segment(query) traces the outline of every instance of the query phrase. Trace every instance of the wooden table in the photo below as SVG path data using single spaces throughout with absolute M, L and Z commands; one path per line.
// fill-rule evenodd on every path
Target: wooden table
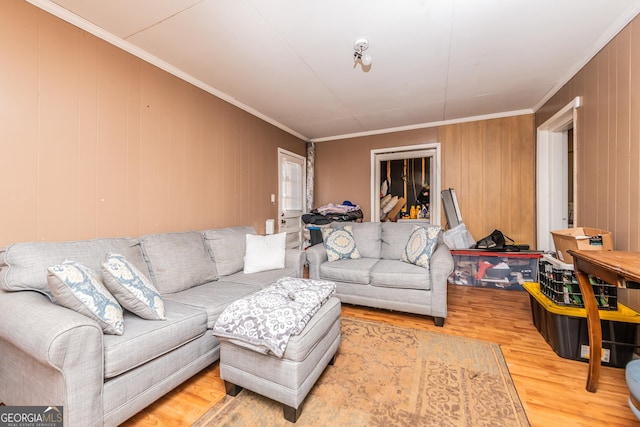
M 627 287 L 627 282 L 640 282 L 640 252 L 568 250 L 568 253 L 573 257 L 575 273 L 581 290 L 586 311 L 590 350 L 588 374 L 586 389 L 590 392 L 595 392 L 599 378 L 601 361 L 602 345 L 602 333 L 599 313 L 594 293 L 588 275 L 593 275 L 610 284 L 620 287 Z

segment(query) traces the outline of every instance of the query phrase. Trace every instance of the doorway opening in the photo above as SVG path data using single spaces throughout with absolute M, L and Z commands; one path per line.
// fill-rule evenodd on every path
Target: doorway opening
M 371 150 L 371 222 L 379 222 L 382 218 L 380 206 L 382 189 L 387 194 L 404 199 L 407 213 L 411 210 L 411 206 L 420 206 L 420 213 L 416 213 L 416 217 L 430 223 L 439 225 L 441 221 L 440 217 L 441 207 L 440 192 L 441 156 L 439 143 L 430 143 L 411 146 Z
M 578 223 L 579 213 L 577 209 L 576 173 L 575 161 L 579 147 L 577 128 L 577 110 L 581 104 L 581 97 L 576 97 L 572 102 L 568 104 L 538 128 L 537 133 L 536 181 L 537 221 L 537 249 L 547 251 L 554 249 L 551 231 L 569 228 Z

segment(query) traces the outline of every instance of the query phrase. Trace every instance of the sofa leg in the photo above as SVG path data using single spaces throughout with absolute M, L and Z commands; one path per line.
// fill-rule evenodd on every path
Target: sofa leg
M 243 388 L 239 386 L 229 382 L 225 381 L 225 386 L 226 394 L 230 396 L 234 397 L 243 390 Z
M 446 320 L 442 317 L 434 317 L 433 319 L 435 326 L 440 327 L 442 327 L 444 324 L 444 320 Z
M 336 354 L 334 354 L 328 363 L 328 365 L 334 365 L 335 363 L 336 358 Z
M 294 423 L 296 423 L 299 416 L 301 412 L 301 406 L 298 408 L 294 408 L 287 405 L 283 405 L 283 410 L 284 418 L 288 421 Z

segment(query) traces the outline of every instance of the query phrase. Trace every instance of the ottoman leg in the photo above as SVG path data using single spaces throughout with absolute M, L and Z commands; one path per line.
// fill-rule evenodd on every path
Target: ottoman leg
M 287 405 L 283 405 L 283 410 L 284 418 L 288 421 L 294 423 L 296 423 L 299 416 L 301 412 L 301 406 L 297 409 L 289 406 Z
M 234 397 L 240 392 L 244 389 L 243 388 L 239 386 L 229 382 L 225 381 L 225 386 L 226 394 L 231 396 Z
M 328 364 L 329 365 L 333 366 L 335 363 L 336 358 L 336 354 L 335 353 L 329 361 Z

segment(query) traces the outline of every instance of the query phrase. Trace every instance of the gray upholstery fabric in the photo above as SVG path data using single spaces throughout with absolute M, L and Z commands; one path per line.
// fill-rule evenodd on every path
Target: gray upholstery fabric
M 341 312 L 341 305 L 338 298 L 332 297 L 323 305 L 323 309 L 318 311 L 309 322 L 308 326 L 298 335 L 292 336 L 288 344 L 285 352 L 282 358 L 297 362 L 302 362 L 307 358 L 314 348 L 316 344 L 320 341 L 330 328 L 340 316 Z
M 309 266 L 309 279 L 321 279 L 320 267 L 329 260 L 325 249 L 322 244 L 318 244 L 307 248 L 305 252 L 307 261 Z
M 214 325 L 218 317 L 230 302 L 234 301 L 239 298 L 246 296 L 260 289 L 261 285 L 242 284 L 230 282 L 223 279 L 218 281 L 209 283 L 194 287 L 178 293 L 166 295 L 165 302 L 172 301 L 204 309 L 207 314 L 207 326 L 210 330 Z
M 369 222 L 356 223 L 350 222 L 334 222 L 330 224 L 332 228 L 341 228 L 347 225 L 352 226 L 352 232 L 356 245 L 356 247 L 363 258 L 381 258 L 381 229 L 379 223 Z
M 430 259 L 429 270 L 421 267 L 399 261 L 416 223 L 368 223 L 361 231 L 367 230 L 374 236 L 373 228 L 379 227 L 381 231 L 380 250 L 380 259 L 366 258 L 359 260 L 343 260 L 328 263 L 326 251 L 322 245 L 315 245 L 306 249 L 306 256 L 309 266 L 309 278 L 314 279 L 324 279 L 336 281 L 336 294 L 342 302 L 347 303 L 427 315 L 442 318 L 447 317 L 447 278 L 453 270 L 453 259 L 449 250 L 443 242 L 442 232 L 440 233 L 436 248 Z
M 435 307 L 433 300 L 433 291 L 427 291 L 416 289 L 405 289 L 356 284 L 345 282 L 336 282 L 336 296 L 344 303 L 405 312 L 433 316 L 446 317 L 446 304 L 444 307 L 444 315 L 439 308 Z M 434 308 L 437 308 L 439 314 L 434 313 Z
M 431 290 L 430 273 L 428 269 L 401 261 L 393 260 L 385 260 L 383 259 L 374 265 L 371 271 L 371 278 L 370 285 L 406 289 L 416 289 Z
M 117 253 L 122 255 L 144 273 L 148 274 L 147 266 L 137 239 L 121 238 L 107 238 L 94 240 L 61 242 L 40 242 L 18 243 L 10 245 L 0 250 L 0 288 L 8 291 L 33 290 L 43 293 L 51 298 L 51 294 L 47 282 L 47 268 L 61 263 L 66 260 L 77 261 L 89 267 L 99 275 L 101 270 L 101 265 L 106 259 L 107 253 Z
M 119 425 L 191 377 L 219 359 L 219 341 L 209 333 L 206 333 L 182 346 L 131 371 L 105 382 L 103 395 L 104 407 L 104 424 L 98 418 L 99 426 L 115 426 Z M 87 426 L 90 424 L 70 424 L 70 427 L 77 425 Z
M 340 304 L 338 299 L 333 297 L 317 312 L 300 335 L 291 339 L 283 358 L 258 353 L 225 341 L 221 342 L 220 367 L 220 375 L 224 380 L 248 389 L 294 408 L 298 408 L 326 367 L 329 361 L 337 351 L 340 343 Z
M 69 426 L 102 426 L 103 407 L 102 394 L 103 381 L 102 368 L 102 330 L 96 322 L 78 313 L 53 303 L 46 297 L 35 292 L 0 292 L 0 352 L 2 359 L 0 366 L 0 400 L 7 405 L 50 405 L 54 402 L 65 407 L 65 424 Z
M 405 247 L 416 224 L 411 223 L 384 222 L 380 224 L 382 228 L 381 233 L 382 244 L 381 249 L 381 258 L 388 259 L 399 260 Z
M 448 277 L 454 269 L 454 262 L 450 251 L 447 246 L 442 243 L 437 246 L 431 257 L 430 265 L 432 290 L 432 302 L 433 306 L 432 311 L 432 316 L 447 317 L 447 286 L 435 285 L 444 282 L 446 283 Z
M 282 270 L 246 275 L 242 272 L 233 275 L 237 282 L 218 281 L 214 262 L 201 232 L 187 232 L 145 236 L 145 253 L 138 239 L 101 239 L 89 241 L 53 243 L 19 243 L 0 250 L 0 286 L 12 290 L 34 289 L 38 291 L 11 292 L 0 290 L 0 401 L 8 405 L 63 405 L 65 409 L 65 426 L 112 426 L 120 424 L 199 371 L 219 359 L 220 343 L 207 329 L 213 326 L 218 316 L 229 302 L 260 289 L 285 275 L 301 276 L 306 257 L 303 251 L 287 251 L 286 267 Z M 124 336 L 105 337 L 99 325 L 88 317 L 53 303 L 44 294 L 48 290 L 47 268 L 68 258 L 83 263 L 98 272 L 108 253 L 120 253 L 151 279 L 163 295 L 168 317 L 166 321 L 142 319 L 125 312 Z M 324 369 L 316 366 L 320 361 L 306 362 L 314 366 L 312 376 Z M 340 341 L 333 339 L 331 350 L 335 352 Z M 255 232 L 250 228 L 240 233 L 244 245 L 246 231 Z M 236 256 L 244 258 L 244 249 Z
M 246 234 L 256 234 L 255 228 L 248 226 L 243 226 L 239 227 L 231 227 L 227 228 L 206 230 L 202 232 L 208 248 L 215 262 L 218 273 L 221 277 L 229 275 L 243 270 L 244 266 L 244 258 L 246 250 Z
M 370 284 L 370 272 L 372 268 L 378 261 L 377 259 L 367 258 L 360 258 L 358 259 L 344 259 L 336 261 L 323 263 L 320 267 L 321 275 L 322 279 L 330 280 L 345 281 L 362 284 Z
M 165 305 L 167 320 L 145 320 L 129 312 L 125 312 L 125 330 L 122 336 L 105 335 L 103 339 L 104 343 L 104 379 L 112 378 L 152 360 L 181 346 L 203 334 L 207 331 L 207 315 L 204 310 L 166 300 Z
M 195 231 L 186 232 L 167 233 L 148 235 L 141 238 L 143 252 L 149 267 L 150 276 L 160 293 L 165 294 L 178 292 L 199 285 L 216 280 L 218 276 L 215 265 L 206 248 L 202 234 Z

